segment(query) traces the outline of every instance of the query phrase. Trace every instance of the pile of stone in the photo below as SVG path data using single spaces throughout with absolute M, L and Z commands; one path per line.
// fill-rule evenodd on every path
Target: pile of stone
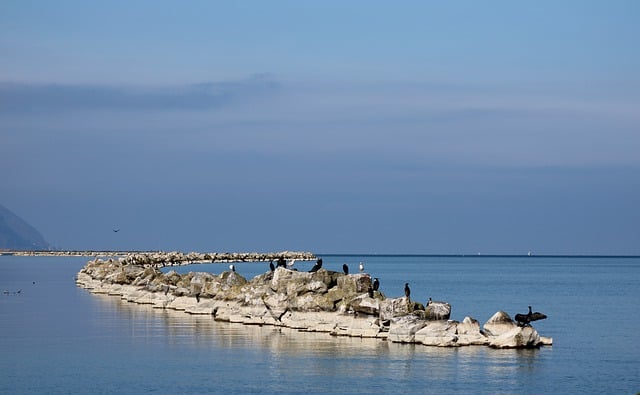
M 532 326 L 518 326 L 505 312 L 498 312 L 485 323 L 482 330 L 477 320 L 466 316 L 462 322 L 449 319 L 452 306 L 445 302 L 429 302 L 426 307 L 407 298 L 387 298 L 380 291 L 373 291 L 371 277 L 368 273 L 347 274 L 321 269 L 314 272 L 301 272 L 281 267 L 257 276 L 249 281 L 234 271 L 226 271 L 219 275 L 200 272 L 178 273 L 174 271 L 163 273 L 157 266 L 141 262 L 134 265 L 128 257 L 117 260 L 92 260 L 77 275 L 76 284 L 93 292 L 117 296 L 129 302 L 151 305 L 155 308 L 180 310 L 187 313 L 212 315 L 216 320 L 235 322 L 251 325 L 270 325 L 287 327 L 305 331 L 324 332 L 339 336 L 372 337 L 400 343 L 412 343 L 444 347 L 483 345 L 499 348 L 537 347 L 552 344 L 552 339 L 541 337 Z
M 281 258 L 287 260 L 315 260 L 316 258 L 311 252 L 298 252 L 286 251 L 271 253 L 260 253 L 256 252 L 240 253 L 202 253 L 192 252 L 186 253 L 175 251 L 171 252 L 154 252 L 130 253 L 120 260 L 122 262 L 126 264 L 161 267 L 187 265 L 198 263 L 218 263 L 241 262 L 258 262 L 275 261 Z

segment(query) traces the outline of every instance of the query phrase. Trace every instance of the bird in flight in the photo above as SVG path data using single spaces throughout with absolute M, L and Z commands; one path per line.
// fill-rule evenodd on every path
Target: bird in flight
M 116 233 L 120 231 L 120 229 L 113 229 L 113 232 L 117 232 Z

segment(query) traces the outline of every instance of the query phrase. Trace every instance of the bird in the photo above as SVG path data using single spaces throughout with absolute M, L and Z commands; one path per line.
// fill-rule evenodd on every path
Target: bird
M 514 318 L 518 324 L 518 326 L 524 327 L 525 326 L 530 326 L 530 322 L 548 318 L 546 315 L 539 312 L 532 312 L 531 306 L 528 306 L 528 314 L 516 314 Z
M 427 306 L 431 305 L 432 301 L 432 299 L 430 296 L 429 298 L 426 305 Z
M 278 257 L 277 263 L 277 267 L 286 267 L 286 260 L 285 262 L 284 258 L 280 257 L 279 259 Z
M 198 304 L 200 300 L 200 294 L 198 293 L 197 294 L 196 292 L 195 297 Z
M 271 271 L 275 271 L 275 267 L 273 263 L 273 261 L 271 261 L 269 265 Z
M 359 264 L 359 271 L 362 272 L 364 271 L 364 265 L 361 261 Z
M 114 232 L 116 233 L 120 231 L 120 229 L 113 229 L 113 233 Z
M 297 260 L 293 259 L 288 262 L 287 263 L 287 267 L 289 268 L 293 267 L 296 261 Z
M 233 272 L 235 272 L 235 267 L 232 263 L 230 266 L 229 264 L 229 269 Z
M 409 284 L 407 283 L 405 283 L 404 290 L 405 295 L 408 299 L 410 296 L 410 291 L 411 293 L 409 286 Z
M 380 286 L 379 280 L 378 278 L 374 278 L 373 285 L 373 290 L 376 291 L 379 289 L 379 284 Z
M 348 275 L 349 273 L 349 268 L 347 264 L 346 263 L 342 265 L 344 274 Z
M 319 270 L 322 266 L 322 260 L 323 259 L 319 258 L 314 265 L 310 270 L 310 272 L 315 272 Z

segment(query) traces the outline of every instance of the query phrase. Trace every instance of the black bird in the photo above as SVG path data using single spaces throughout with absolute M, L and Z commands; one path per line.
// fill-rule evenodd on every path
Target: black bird
M 286 262 L 283 257 L 279 257 L 281 258 L 278 258 L 277 263 L 277 267 L 285 267 L 286 269 Z
M 373 290 L 376 291 L 379 289 L 379 280 L 378 278 L 374 278 L 373 285 Z
M 349 272 L 349 268 L 347 264 L 345 264 L 347 263 L 343 264 L 343 270 L 344 274 L 347 274 L 348 276 Z
M 233 272 L 237 271 L 235 269 L 235 267 L 232 263 L 229 267 L 229 269 Z
M 117 232 L 116 233 L 120 231 L 120 229 L 113 229 L 113 232 Z
M 271 271 L 275 271 L 275 267 L 272 261 L 271 261 L 269 265 Z
M 515 314 L 515 320 L 517 321 L 518 325 L 522 327 L 526 326 L 530 326 L 530 322 L 548 318 L 546 315 L 538 312 L 532 312 L 531 306 L 528 306 L 528 314 Z
M 317 260 L 317 261 L 314 265 L 310 270 L 310 272 L 315 272 L 319 270 L 322 266 L 322 260 L 321 258 Z
M 200 294 L 198 293 L 197 294 L 196 292 L 195 297 L 198 304 L 200 300 Z
M 411 293 L 408 283 L 405 283 L 404 290 L 405 295 L 408 299 L 410 296 L 410 291 Z

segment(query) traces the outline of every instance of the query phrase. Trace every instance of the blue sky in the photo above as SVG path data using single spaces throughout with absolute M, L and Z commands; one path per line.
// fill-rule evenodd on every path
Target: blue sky
M 579 1 L 516 3 L 508 1 L 388 2 L 168 2 L 3 1 L 0 12 L 0 202 L 38 228 L 48 241 L 61 248 L 244 251 L 307 250 L 319 253 L 459 253 L 640 254 L 640 50 L 640 3 L 633 1 L 599 2 Z

